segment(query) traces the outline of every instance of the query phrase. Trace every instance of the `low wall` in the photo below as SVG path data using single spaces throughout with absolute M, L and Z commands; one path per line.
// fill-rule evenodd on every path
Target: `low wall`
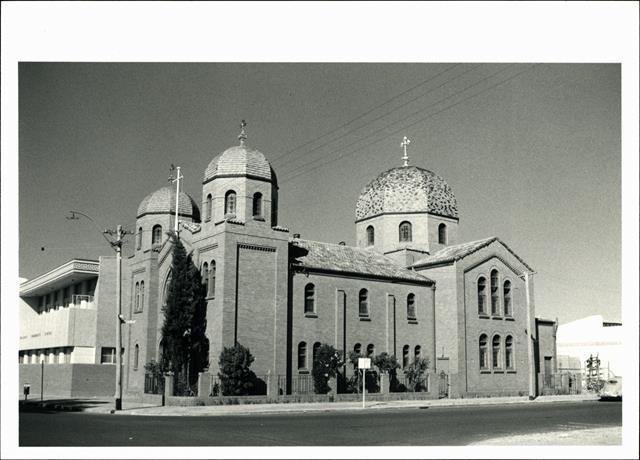
M 19 364 L 19 388 L 21 392 L 25 383 L 30 384 L 30 399 L 39 398 L 41 391 L 40 387 L 42 378 L 44 385 L 43 397 L 76 397 L 113 396 L 115 392 L 115 366 L 111 365 L 81 364 L 45 364 L 43 368 L 38 364 Z

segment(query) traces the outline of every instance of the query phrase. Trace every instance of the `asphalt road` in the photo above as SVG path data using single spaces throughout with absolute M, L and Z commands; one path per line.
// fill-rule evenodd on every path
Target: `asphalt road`
M 557 403 L 497 405 L 352 411 L 330 411 L 318 413 L 291 413 L 249 416 L 181 417 L 168 417 L 95 414 L 77 412 L 21 413 L 19 424 L 20 446 L 278 446 L 301 445 L 337 446 L 378 445 L 462 445 L 499 436 L 575 429 L 620 426 L 622 422 L 622 404 L 617 402 L 583 401 Z

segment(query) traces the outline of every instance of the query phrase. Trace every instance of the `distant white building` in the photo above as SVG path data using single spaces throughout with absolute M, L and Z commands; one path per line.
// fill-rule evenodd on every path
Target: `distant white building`
M 599 357 L 603 374 L 606 375 L 607 369 L 611 375 L 622 376 L 624 365 L 624 356 L 621 329 L 621 323 L 603 321 L 602 315 L 594 315 L 560 325 L 557 330 L 557 351 L 560 370 L 564 368 L 574 368 L 579 363 L 580 368 L 584 370 L 586 362 L 591 355 Z

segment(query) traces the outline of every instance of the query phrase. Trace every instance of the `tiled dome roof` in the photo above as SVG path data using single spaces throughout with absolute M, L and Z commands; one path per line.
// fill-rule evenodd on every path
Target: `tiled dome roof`
M 146 196 L 139 205 L 137 213 L 138 218 L 146 214 L 170 213 L 171 214 L 175 213 L 175 186 L 166 186 Z M 200 214 L 199 209 L 195 201 L 186 193 L 180 191 L 179 208 L 179 215 L 187 217 L 191 217 L 196 221 L 200 221 Z
M 206 169 L 203 182 L 207 182 L 217 177 L 232 176 L 250 176 L 265 179 L 275 184 L 277 181 L 275 174 L 270 164 L 262 153 L 245 145 L 238 145 L 230 148 L 213 158 Z
M 384 213 L 413 212 L 427 212 L 453 218 L 458 218 L 457 202 L 452 190 L 443 178 L 428 170 L 413 166 L 405 166 L 391 169 L 382 173 L 365 187 L 361 193 L 356 205 L 356 221 L 358 221 Z

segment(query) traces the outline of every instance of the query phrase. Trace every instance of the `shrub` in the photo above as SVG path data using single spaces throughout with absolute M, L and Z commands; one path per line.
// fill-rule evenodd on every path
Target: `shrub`
M 315 393 L 320 394 L 327 394 L 331 389 L 328 384 L 329 379 L 336 376 L 339 368 L 343 365 L 342 357 L 342 353 L 337 350 L 332 346 L 327 344 L 322 344 L 319 348 L 314 359 L 312 373 Z
M 238 343 L 233 347 L 224 347 L 219 357 L 219 372 L 220 384 L 222 395 L 228 395 L 237 396 L 250 394 L 255 386 L 256 377 L 250 367 L 255 358 L 251 354 L 249 349 Z
M 429 361 L 427 359 L 416 357 L 412 363 L 405 369 L 405 376 L 407 377 L 410 388 L 414 391 L 420 391 L 426 388 L 426 381 L 425 374 L 429 366 Z

